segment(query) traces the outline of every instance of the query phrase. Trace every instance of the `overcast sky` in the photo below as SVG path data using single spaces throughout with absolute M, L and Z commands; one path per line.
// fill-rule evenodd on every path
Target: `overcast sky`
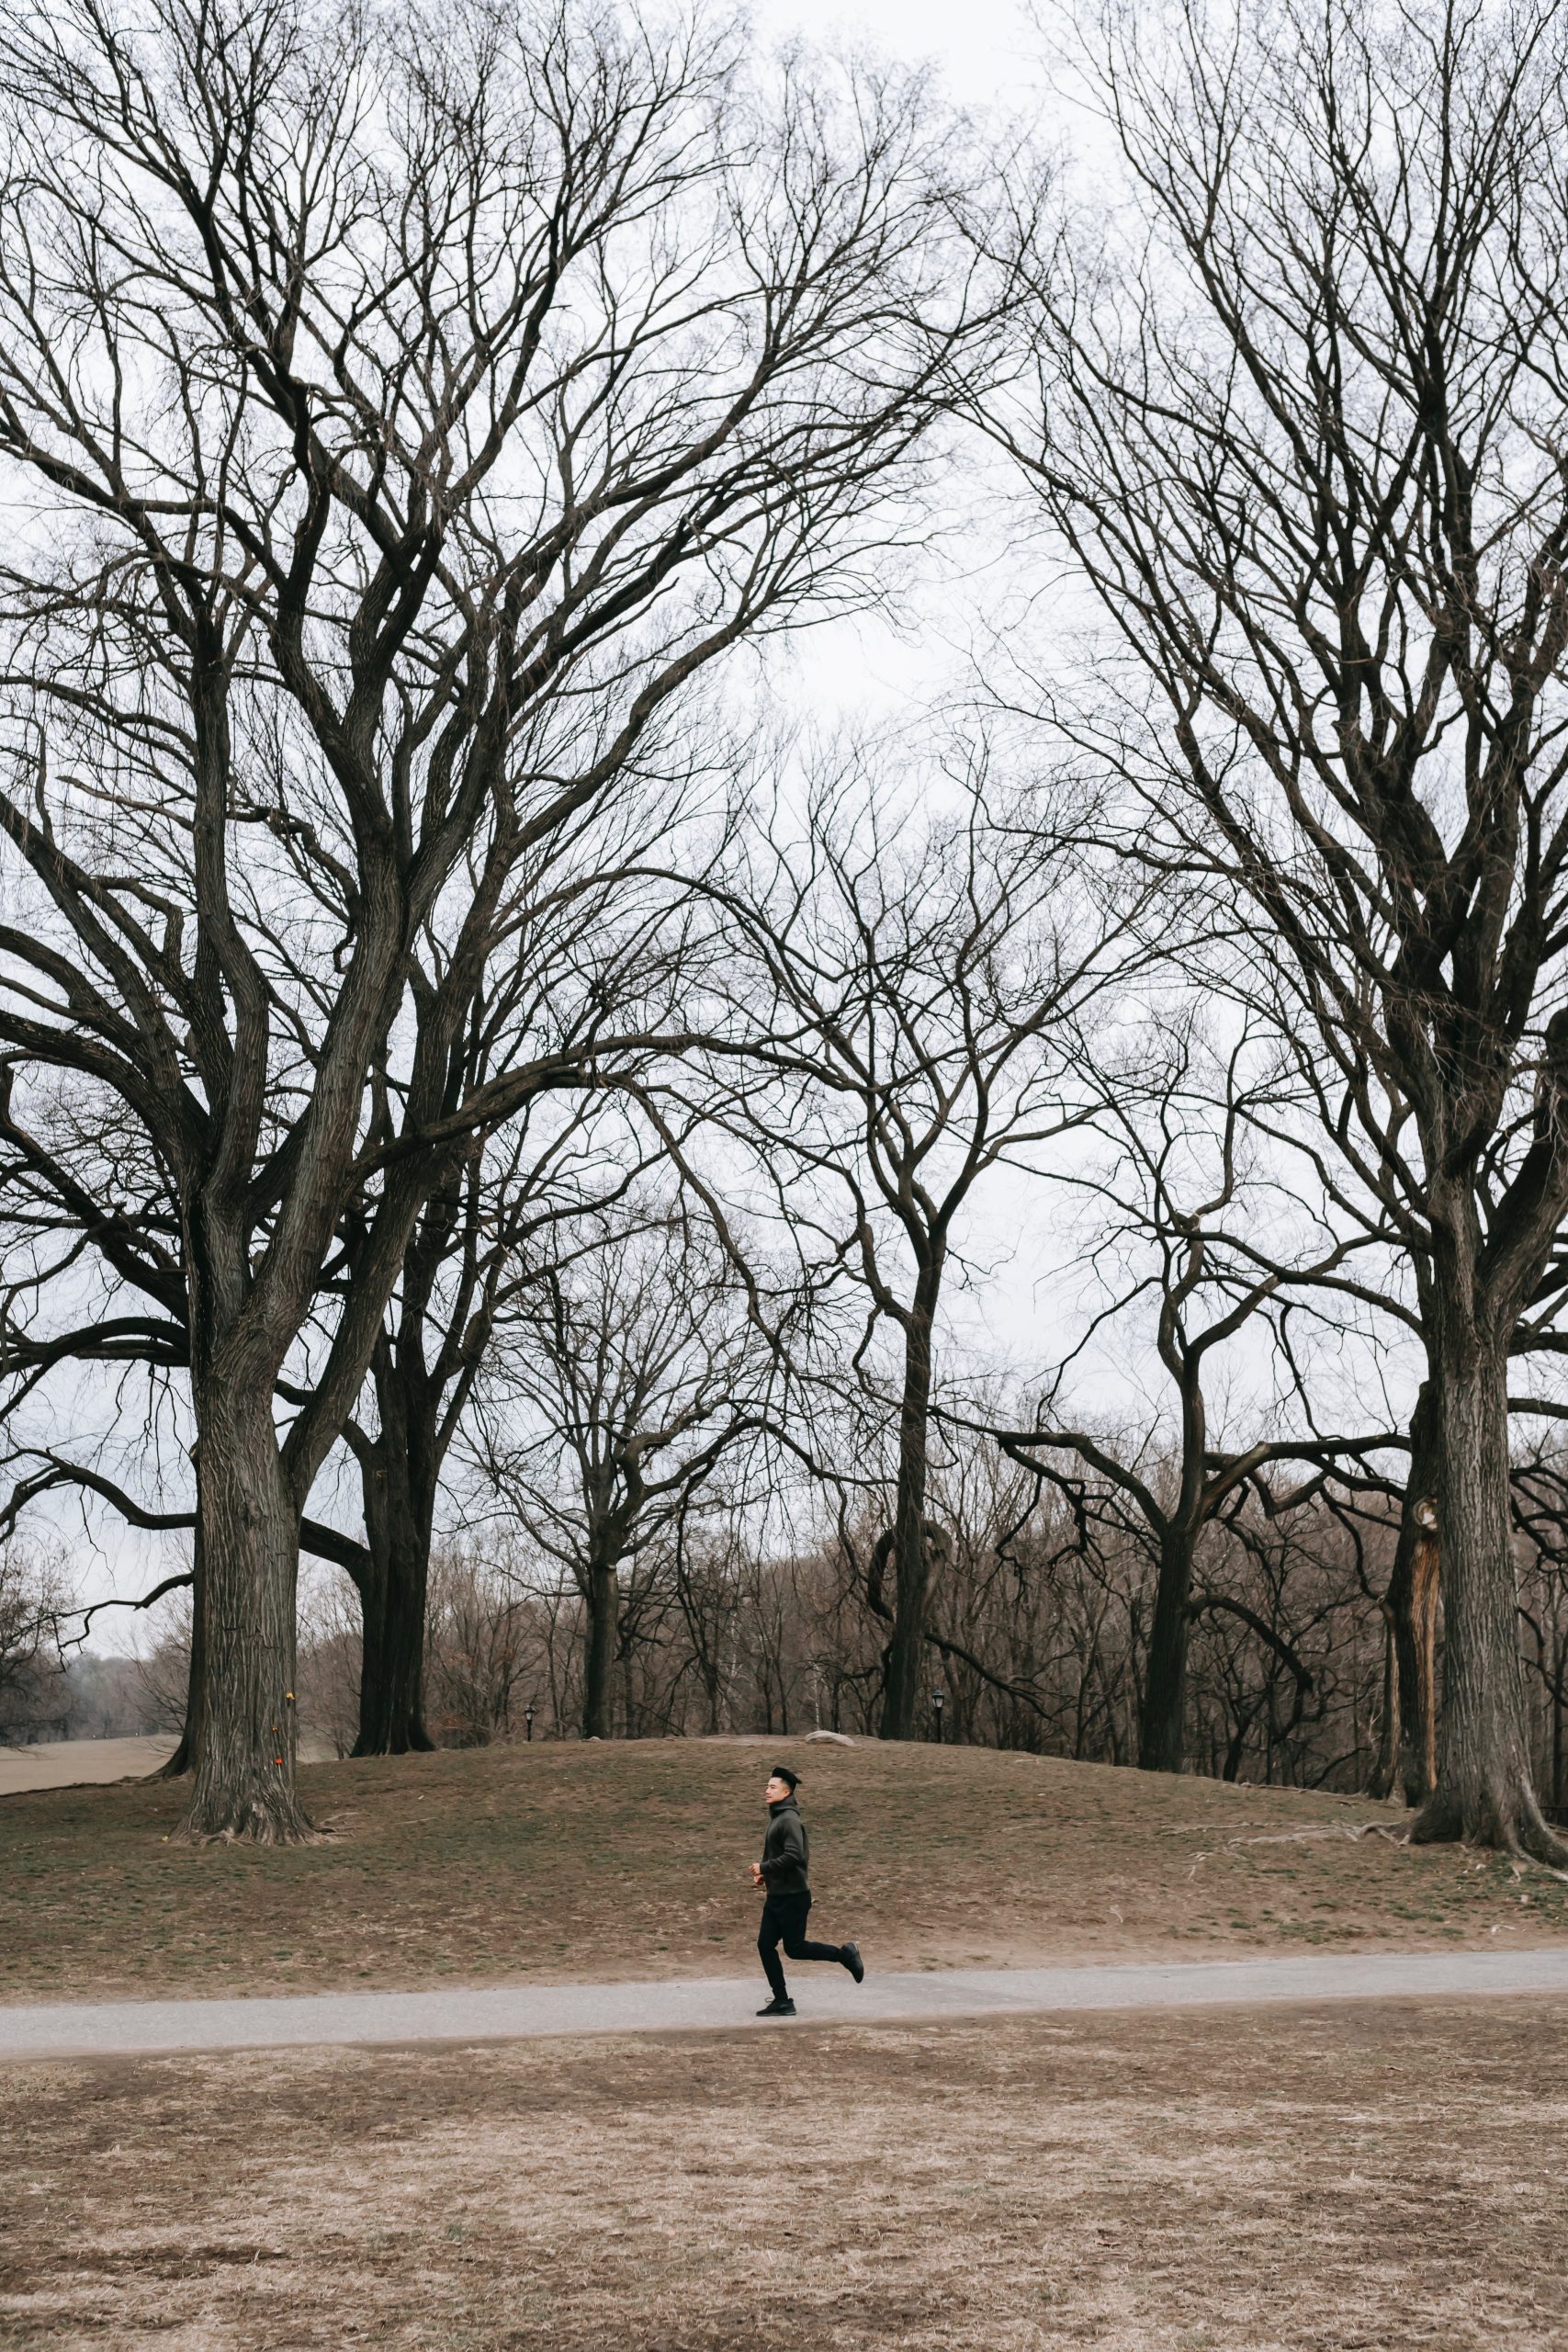
M 751 19 L 764 36 L 802 35 L 816 42 L 870 46 L 911 63 L 931 62 L 940 67 L 948 87 L 965 104 L 1015 97 L 1033 77 L 1031 59 L 1037 47 L 1025 10 L 1008 0 L 960 0 L 960 5 L 938 5 L 938 0 L 857 0 L 846 8 L 830 0 L 755 0 Z
M 994 504 L 977 496 L 958 500 L 959 525 L 934 562 L 924 562 L 901 593 L 896 616 L 838 622 L 768 653 L 771 691 L 798 713 L 822 719 L 897 719 L 946 698 L 965 676 L 965 654 L 998 614 L 997 576 L 1000 542 Z M 984 1271 L 972 1291 L 954 1279 L 948 1300 L 951 1325 L 980 1356 L 1036 1373 L 1063 1351 L 1091 1299 L 1066 1202 L 1057 1192 L 998 1173 L 973 1203 L 959 1246 Z M 912 65 L 931 62 L 961 104 L 1028 111 L 1031 90 L 1042 85 L 1041 40 L 1014 0 L 964 0 L 961 6 L 908 0 L 753 0 L 752 21 L 764 42 L 800 37 L 839 48 L 867 48 Z M 99 1554 L 67 1532 L 87 1591 L 147 1589 L 172 1566 L 168 1539 L 138 1537 L 94 1512 Z M 1125 1331 L 1111 1350 L 1113 1385 L 1126 1393 L 1125 1408 L 1136 1417 L 1136 1340 Z M 138 1621 L 118 1615 L 99 1621 L 95 1645 L 119 1646 L 136 1638 Z M 1266 1380 L 1268 1368 L 1243 1347 L 1232 1373 Z M 1087 1363 L 1081 1405 L 1107 1402 Z M 80 1524 L 62 1511 L 63 1532 Z M 333 1510 L 323 1490 L 315 1508 Z

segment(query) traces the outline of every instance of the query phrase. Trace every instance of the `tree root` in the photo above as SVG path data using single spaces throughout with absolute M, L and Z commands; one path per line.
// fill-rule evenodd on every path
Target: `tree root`
M 333 1841 L 337 1833 L 311 1825 L 292 1833 L 243 1831 L 231 1826 L 215 1831 L 182 1828 L 171 1832 L 165 1841 L 201 1848 L 221 1847 L 284 1849 L 298 1849 Z
M 199 1846 L 254 1846 L 266 1848 L 295 1848 L 330 1841 L 333 1833 L 320 1827 L 297 1809 L 288 1818 L 280 1821 L 273 1813 L 258 1805 L 243 1826 L 231 1822 L 209 1831 L 186 1818 L 170 1834 L 170 1842 Z
M 1454 1844 L 1474 1850 L 1499 1852 L 1527 1861 L 1561 1877 L 1568 1868 L 1568 1844 L 1546 1821 L 1530 1789 L 1512 1792 L 1512 1805 L 1494 1793 L 1483 1806 L 1478 1800 L 1473 1809 L 1480 1818 L 1468 1818 L 1457 1794 L 1440 1788 L 1433 1792 L 1416 1816 L 1410 1832 L 1412 1844 Z
M 1524 1875 L 1527 1871 L 1539 1871 L 1568 1884 L 1568 1846 L 1553 1835 L 1544 1821 L 1537 1825 L 1524 1824 L 1520 1834 L 1506 1849 L 1516 1877 Z
M 1328 1824 L 1321 1826 L 1291 1833 L 1275 1833 L 1246 1838 L 1227 1838 L 1224 1842 L 1230 1851 L 1241 1847 L 1347 1839 L 1354 1842 L 1370 1834 L 1389 1835 L 1399 1843 L 1404 1842 L 1403 1836 L 1377 1824 L 1358 1827 L 1337 1824 Z
M 1554 1877 L 1568 1883 L 1568 1845 L 1548 1824 L 1533 1804 L 1520 1826 L 1519 1843 L 1525 1856 L 1535 1867 L 1544 1870 Z
M 1409 1844 L 1409 1829 L 1379 1821 L 1356 1826 L 1338 1824 L 1327 1824 L 1291 1833 L 1270 1832 L 1250 1837 L 1236 1836 L 1235 1829 L 1253 1826 L 1244 1822 L 1227 1829 L 1213 1822 L 1179 1826 L 1161 1832 L 1166 1836 L 1203 1835 L 1216 1839 L 1228 1851 L 1244 1846 L 1319 1841 L 1345 1838 L 1354 1842 L 1370 1836 L 1379 1836 L 1402 1848 Z

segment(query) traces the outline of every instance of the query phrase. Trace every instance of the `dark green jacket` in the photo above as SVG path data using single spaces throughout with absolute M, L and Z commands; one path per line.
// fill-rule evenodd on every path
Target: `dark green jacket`
M 807 1831 L 793 1795 L 769 1806 L 770 1820 L 760 1866 L 768 1895 L 799 1894 L 808 1892 L 808 1847 Z

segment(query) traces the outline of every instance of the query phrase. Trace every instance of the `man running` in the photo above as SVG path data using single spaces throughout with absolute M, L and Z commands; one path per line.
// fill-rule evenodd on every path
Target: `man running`
M 761 1861 L 751 1864 L 752 1883 L 766 1890 L 757 1947 L 773 1997 L 757 2014 L 761 2017 L 788 2017 L 796 2014 L 777 1952 L 781 1941 L 789 1959 L 839 1962 L 860 1983 L 865 1972 L 859 1948 L 852 1940 L 840 1946 L 808 1940 L 805 1933 L 812 1900 L 808 1881 L 808 1849 L 807 1834 L 795 1794 L 799 1777 L 786 1766 L 774 1767 L 765 1790 L 770 1817 Z

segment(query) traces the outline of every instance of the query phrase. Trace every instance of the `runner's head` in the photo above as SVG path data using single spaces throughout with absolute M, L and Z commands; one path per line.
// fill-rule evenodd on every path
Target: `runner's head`
M 771 1804 L 781 1802 L 793 1794 L 798 1783 L 798 1775 L 787 1767 L 780 1765 L 773 1768 L 766 1787 L 766 1800 Z

